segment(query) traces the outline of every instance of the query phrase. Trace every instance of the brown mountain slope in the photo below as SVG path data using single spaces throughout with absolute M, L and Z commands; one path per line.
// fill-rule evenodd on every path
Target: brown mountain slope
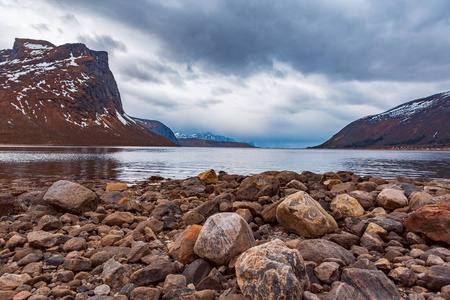
M 108 53 L 101 51 L 92 51 L 82 44 L 66 44 L 58 47 L 46 41 L 25 39 L 16 39 L 12 49 L 0 50 L 0 144 L 43 144 L 66 145 L 113 145 L 174 146 L 175 143 L 148 130 L 124 113 L 120 96 L 114 77 L 108 66 Z
M 411 101 L 380 114 L 366 117 L 355 121 L 348 125 L 330 139 L 316 148 L 395 148 L 400 147 L 413 148 L 446 148 L 450 147 L 450 92 L 446 92 Z

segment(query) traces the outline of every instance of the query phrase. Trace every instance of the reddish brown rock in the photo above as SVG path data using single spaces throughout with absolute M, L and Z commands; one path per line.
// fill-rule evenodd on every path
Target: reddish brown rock
M 125 183 L 109 183 L 106 187 L 106 192 L 113 191 L 123 191 L 127 189 L 128 187 L 129 186 Z
M 440 203 L 431 205 L 427 205 L 419 209 L 411 214 L 408 218 L 404 219 L 404 224 L 408 231 L 414 232 L 418 232 L 423 233 L 433 240 L 447 242 L 445 243 L 450 244 L 450 202 L 444 202 Z
M 120 226 L 125 223 L 131 224 L 135 220 L 135 216 L 132 213 L 128 212 L 116 212 L 114 213 L 109 215 L 104 219 L 102 223 L 106 225 L 112 226 L 116 225 Z
M 309 280 L 303 260 L 298 251 L 287 248 L 281 240 L 275 240 L 268 243 L 258 246 L 252 248 L 243 253 L 236 262 L 236 274 L 239 286 L 243 293 L 251 298 L 256 300 L 269 299 L 290 299 L 294 300 L 301 299 L 304 291 L 309 287 Z
M 338 227 L 336 221 L 323 209 L 321 205 L 305 192 L 297 192 L 297 193 L 290 195 L 283 201 L 279 205 L 276 212 L 276 217 L 279 223 L 284 226 L 288 230 L 305 237 L 316 237 L 333 231 Z
M 212 262 L 217 265 L 223 265 L 236 256 L 255 245 L 255 240 L 252 232 L 247 223 L 242 217 L 235 213 L 219 213 L 208 218 L 203 227 L 194 246 L 194 250 L 197 255 Z
M 179 235 L 175 241 L 169 246 L 169 255 L 174 259 L 184 264 L 188 264 L 194 261 L 197 257 L 194 251 L 194 246 L 200 233 L 202 229 L 202 226 L 196 225 L 188 226 L 185 231 Z

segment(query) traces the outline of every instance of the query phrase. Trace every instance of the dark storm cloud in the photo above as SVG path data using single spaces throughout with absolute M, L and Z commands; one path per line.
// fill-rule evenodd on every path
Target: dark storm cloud
M 123 76 L 128 80 L 136 80 L 144 82 L 162 83 L 166 80 L 174 84 L 182 87 L 184 83 L 179 73 L 175 70 L 170 67 L 159 62 L 153 61 L 149 61 L 141 59 L 131 58 L 132 59 L 121 60 L 119 69 L 121 76 Z
M 203 99 L 198 101 L 197 100 L 196 106 L 204 108 L 208 108 L 212 106 L 224 103 L 222 100 L 218 99 Z
M 79 41 L 87 45 L 91 49 L 101 51 L 107 51 L 111 54 L 114 54 L 115 51 L 119 51 L 126 52 L 126 46 L 123 42 L 116 40 L 110 35 L 97 35 L 93 36 L 87 35 L 79 35 L 78 38 Z
M 33 24 L 30 26 L 40 32 L 50 31 L 49 27 L 45 23 L 42 23 L 38 24 Z
M 290 63 L 295 69 L 304 73 L 321 73 L 337 79 L 380 80 L 440 80 L 450 78 L 448 70 L 450 63 L 450 43 L 448 39 L 450 2 L 441 0 L 424 3 L 420 1 L 298 1 L 291 0 L 273 1 L 269 0 L 251 1 L 232 0 L 224 1 L 174 1 L 174 6 L 162 1 L 136 1 L 128 2 L 113 0 L 101 5 L 85 0 L 65 4 L 80 6 L 155 36 L 164 44 L 162 56 L 182 63 L 201 64 L 215 72 L 243 76 L 271 68 L 274 59 Z

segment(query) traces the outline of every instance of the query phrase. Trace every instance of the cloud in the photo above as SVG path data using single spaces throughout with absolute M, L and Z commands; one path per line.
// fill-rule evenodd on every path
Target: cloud
M 117 51 L 126 52 L 127 48 L 124 43 L 115 39 L 109 35 L 96 35 L 92 36 L 88 35 L 79 35 L 78 38 L 79 41 L 87 45 L 91 49 L 101 51 L 107 51 L 111 54 L 113 54 Z
M 50 31 L 49 27 L 45 23 L 42 23 L 38 24 L 33 24 L 30 26 L 40 32 L 43 32 Z

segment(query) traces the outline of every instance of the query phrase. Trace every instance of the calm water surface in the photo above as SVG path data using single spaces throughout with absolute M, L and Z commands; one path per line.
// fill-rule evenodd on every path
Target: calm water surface
M 432 178 L 450 178 L 450 151 L 399 151 L 363 150 L 270 149 L 220 148 L 125 147 L 31 147 L 1 146 L 0 151 L 0 179 L 60 178 L 65 179 L 99 179 L 120 180 L 131 182 L 144 180 L 153 175 L 157 175 L 167 178 L 184 178 L 196 175 L 203 171 L 211 168 L 241 175 L 255 174 L 270 170 L 290 170 L 298 172 L 307 171 L 322 173 L 329 171 L 351 171 L 359 175 L 368 175 L 392 178 L 399 176 L 413 177 L 426 176 Z

